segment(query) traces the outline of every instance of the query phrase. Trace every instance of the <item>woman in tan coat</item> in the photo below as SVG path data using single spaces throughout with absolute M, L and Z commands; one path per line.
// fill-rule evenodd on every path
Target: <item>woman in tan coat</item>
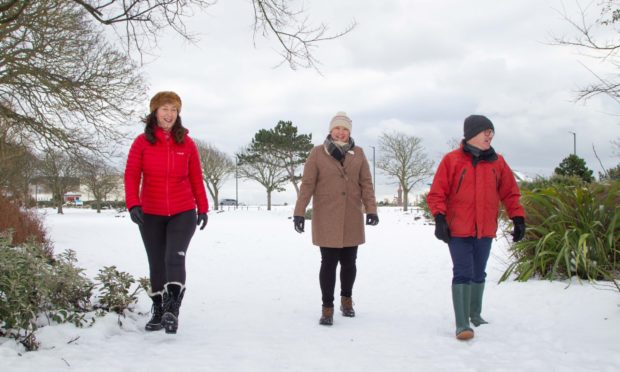
M 363 210 L 366 210 L 366 225 L 377 225 L 379 221 L 369 165 L 362 149 L 356 146 L 350 135 L 353 121 L 343 112 L 339 112 L 332 118 L 329 128 L 330 132 L 323 144 L 313 148 L 305 164 L 301 186 L 294 212 L 294 225 L 296 232 L 304 233 L 305 211 L 312 197 L 313 202 L 312 209 L 312 243 L 320 247 L 322 259 L 319 278 L 322 295 L 322 313 L 320 325 L 333 325 L 334 295 L 337 266 L 340 261 L 341 309 L 343 316 L 354 317 L 352 290 L 357 271 L 356 267 L 357 247 L 365 242 Z

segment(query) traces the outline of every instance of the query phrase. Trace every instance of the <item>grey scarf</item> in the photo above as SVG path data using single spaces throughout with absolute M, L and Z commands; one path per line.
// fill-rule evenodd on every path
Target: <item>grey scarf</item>
M 350 136 L 347 144 L 341 145 L 335 143 L 329 134 L 324 141 L 324 147 L 326 152 L 340 162 L 343 164 L 346 153 L 350 150 L 355 146 L 354 141 Z

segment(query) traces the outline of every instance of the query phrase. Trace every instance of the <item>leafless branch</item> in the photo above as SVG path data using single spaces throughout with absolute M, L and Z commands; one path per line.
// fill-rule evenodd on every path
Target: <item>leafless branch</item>
M 282 58 L 282 63 L 287 62 L 293 71 L 299 67 L 312 68 L 319 72 L 318 66 L 319 61 L 312 55 L 317 43 L 339 38 L 349 33 L 356 25 L 355 20 L 343 30 L 332 34 L 328 34 L 328 28 L 324 23 L 317 26 L 310 25 L 304 10 L 291 10 L 286 0 L 253 0 L 255 22 L 254 27 L 254 36 L 260 33 L 264 37 L 270 34 L 275 36 L 282 49 L 279 53 Z

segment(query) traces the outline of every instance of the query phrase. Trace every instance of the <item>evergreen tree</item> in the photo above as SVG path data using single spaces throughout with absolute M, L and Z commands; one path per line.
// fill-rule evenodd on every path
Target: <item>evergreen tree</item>
M 301 174 L 297 175 L 295 173 L 299 166 L 305 163 L 310 151 L 313 147 L 311 134 L 298 134 L 298 129 L 293 125 L 291 121 L 279 121 L 274 129 L 262 129 L 257 132 L 252 142 L 252 146 L 260 148 L 265 153 L 269 154 L 269 157 L 263 157 L 262 161 L 266 161 L 273 162 L 273 166 L 285 170 L 289 180 L 293 185 L 297 194 L 299 193 L 299 188 L 298 184 L 301 178 Z
M 594 179 L 592 170 L 588 169 L 586 165 L 585 160 L 576 155 L 572 154 L 562 160 L 562 161 L 558 167 L 556 167 L 554 173 L 558 175 L 567 176 L 576 176 L 582 179 L 586 182 L 592 182 Z

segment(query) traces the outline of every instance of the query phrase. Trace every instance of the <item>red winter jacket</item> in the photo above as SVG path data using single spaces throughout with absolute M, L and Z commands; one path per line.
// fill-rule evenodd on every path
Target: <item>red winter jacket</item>
M 501 155 L 497 154 L 497 158 L 490 161 L 480 160 L 474 168 L 472 161 L 472 155 L 464 151 L 462 147 L 449 153 L 442 160 L 437 170 L 429 193 L 427 197 L 427 203 L 433 216 L 440 213 L 445 215 L 452 237 L 495 237 L 498 225 L 499 207 L 500 200 L 504 205 L 510 218 L 517 216 L 524 216 L 524 210 L 519 201 L 520 192 L 512 171 Z
M 128 209 L 137 206 L 141 206 L 144 213 L 148 214 L 168 216 L 198 208 L 197 213 L 208 213 L 208 202 L 202 176 L 200 161 L 196 145 L 189 136 L 185 136 L 183 143 L 177 144 L 168 132 L 156 126 L 155 131 L 156 143 L 150 144 L 147 140 L 145 134 L 139 135 L 134 141 L 129 152 L 124 176 L 126 204 Z

